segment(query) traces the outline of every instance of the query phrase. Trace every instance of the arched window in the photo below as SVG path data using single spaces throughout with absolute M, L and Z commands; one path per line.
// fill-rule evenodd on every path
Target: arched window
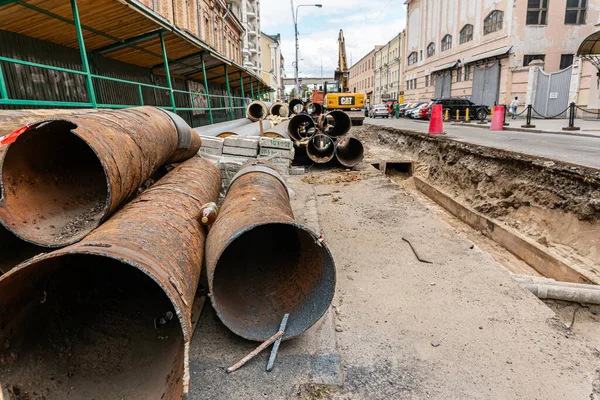
M 445 51 L 450 49 L 452 46 L 452 36 L 448 34 L 444 36 L 441 42 L 441 51 Z
M 499 10 L 495 10 L 490 13 L 484 20 L 484 35 L 485 35 L 501 30 L 503 27 L 503 12 Z
M 427 57 L 431 57 L 431 56 L 435 55 L 435 44 L 436 43 L 432 42 L 428 45 L 427 50 Z
M 416 63 L 418 58 L 418 56 L 417 52 L 412 52 L 408 57 L 408 65 L 411 65 Z
M 470 41 L 473 40 L 473 25 L 469 24 L 467 24 L 461 29 L 460 34 L 460 39 L 459 44 L 462 44 Z

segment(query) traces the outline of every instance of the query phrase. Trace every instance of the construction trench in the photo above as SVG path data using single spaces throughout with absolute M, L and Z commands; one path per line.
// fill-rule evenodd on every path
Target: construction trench
M 551 398 L 600 399 L 600 306 L 592 304 L 600 278 L 600 174 L 597 170 L 401 130 L 372 126 L 352 127 L 337 115 L 314 117 L 301 113 L 286 121 L 264 119 L 274 106 L 257 104 L 257 121 L 239 120 L 192 130 L 172 115 L 147 107 L 124 111 L 41 115 L 16 116 L 3 120 L 2 135 L 35 121 L 12 145 L 0 147 L 3 189 L 0 234 L 0 393 L 5 399 L 239 399 Z M 250 159 L 227 153 L 233 143 L 244 143 L 260 133 L 281 148 L 289 136 L 295 140 L 295 160 L 305 157 L 308 167 L 281 168 L 280 153 L 289 165 L 291 150 L 259 146 Z M 270 348 L 230 375 L 224 371 L 278 331 L 284 314 L 290 314 L 273 372 L 264 372 Z M 556 286 L 585 295 L 568 302 L 537 298 L 532 292 L 543 286 L 545 297 L 563 293 Z M 210 229 L 201 224 L 201 210 L 212 201 L 221 207 Z M 213 155 L 211 146 L 221 143 L 221 156 Z M 143 120 L 154 124 L 140 134 Z

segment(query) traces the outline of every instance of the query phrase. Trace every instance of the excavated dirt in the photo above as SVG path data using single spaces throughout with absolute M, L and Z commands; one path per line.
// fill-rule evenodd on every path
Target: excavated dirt
M 366 143 L 368 159 L 403 158 L 414 162 L 413 172 L 415 176 L 425 179 L 463 203 L 488 216 L 504 223 L 546 247 L 548 251 L 584 268 L 600 270 L 600 171 L 594 169 L 497 149 L 453 141 L 443 137 L 432 137 L 419 133 L 383 127 L 369 126 L 355 129 L 354 133 Z

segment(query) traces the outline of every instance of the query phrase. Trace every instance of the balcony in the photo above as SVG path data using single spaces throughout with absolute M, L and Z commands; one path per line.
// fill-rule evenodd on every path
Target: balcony
M 257 17 L 257 13 L 255 8 L 251 6 L 247 6 L 246 9 L 246 13 L 248 18 L 251 19 L 256 19 Z
M 251 36 L 257 36 L 258 34 L 256 25 L 252 24 L 248 24 L 247 28 L 248 30 L 248 34 Z

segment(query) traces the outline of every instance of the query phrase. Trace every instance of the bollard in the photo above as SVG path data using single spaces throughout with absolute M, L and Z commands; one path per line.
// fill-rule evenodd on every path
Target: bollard
M 575 123 L 576 104 L 572 101 L 569 106 L 569 123 L 568 127 L 563 127 L 562 130 L 565 131 L 576 131 L 580 130 L 580 127 L 575 127 L 574 123 Z
M 447 109 L 446 108 L 445 113 L 444 121 L 447 121 L 445 122 L 449 121 L 449 110 Z
M 467 107 L 465 111 L 465 118 L 464 122 L 466 123 L 470 123 L 471 122 L 469 118 L 469 113 L 470 109 Z
M 536 126 L 531 124 L 532 114 L 532 106 L 530 103 L 527 107 L 526 124 L 521 126 L 523 128 L 535 128 Z
M 460 117 L 459 116 L 459 111 L 457 108 L 456 113 L 456 121 L 459 121 Z
M 507 117 L 506 119 L 507 110 L 508 106 L 507 105 L 503 105 L 503 114 L 504 112 L 503 121 L 504 121 L 503 125 L 505 126 L 509 126 L 509 123 L 507 123 Z

